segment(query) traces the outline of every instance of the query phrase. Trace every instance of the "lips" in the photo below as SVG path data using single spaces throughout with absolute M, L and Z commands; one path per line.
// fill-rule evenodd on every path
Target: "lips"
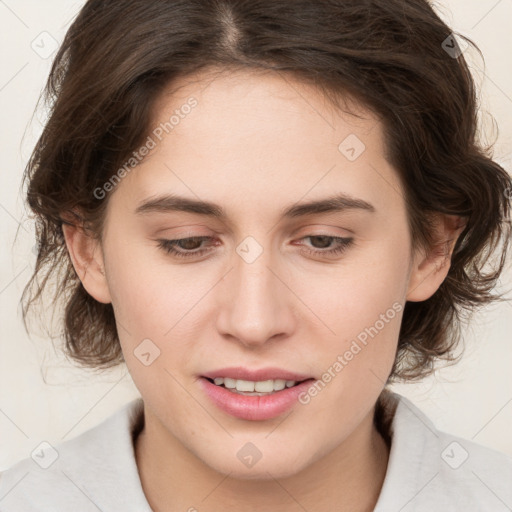
M 257 421 L 268 420 L 279 416 L 285 413 L 292 407 L 297 404 L 300 394 L 306 392 L 309 387 L 314 381 L 314 379 L 309 379 L 289 388 L 264 396 L 247 396 L 236 394 L 222 386 L 218 386 L 212 383 L 206 378 L 199 379 L 202 390 L 215 406 L 228 415 L 244 420 Z
M 215 406 L 225 413 L 243 420 L 259 421 L 272 419 L 283 414 L 297 403 L 299 395 L 307 390 L 316 379 L 306 374 L 301 374 L 278 368 L 265 368 L 257 370 L 251 370 L 241 367 L 231 367 L 216 370 L 203 374 L 199 380 L 202 390 Z M 232 379 L 238 381 L 250 381 L 257 382 L 273 380 L 294 381 L 295 385 L 260 396 L 249 396 L 235 392 L 221 385 L 217 385 L 212 381 L 221 377 L 225 379 Z

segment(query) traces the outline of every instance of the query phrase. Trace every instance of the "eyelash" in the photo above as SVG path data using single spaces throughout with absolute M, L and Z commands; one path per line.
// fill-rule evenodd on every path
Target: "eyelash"
M 196 237 L 190 237 L 179 239 L 174 239 L 170 240 L 164 239 L 158 240 L 158 247 L 162 249 L 167 253 L 180 258 L 188 258 L 200 256 L 206 253 L 210 249 L 202 249 L 192 252 L 193 251 L 184 252 L 175 249 L 175 245 L 181 242 L 193 240 L 198 241 L 210 239 L 212 237 L 204 236 L 198 236 Z M 340 254 L 346 251 L 353 243 L 353 238 L 348 238 L 325 235 L 309 235 L 302 238 L 326 238 L 334 240 L 338 244 L 334 249 L 324 250 L 315 249 L 317 250 L 305 249 L 308 254 L 319 255 L 327 255 L 331 256 Z

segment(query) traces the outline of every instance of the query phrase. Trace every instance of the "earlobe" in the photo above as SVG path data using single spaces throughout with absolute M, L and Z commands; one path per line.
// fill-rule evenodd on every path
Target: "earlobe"
M 85 289 L 93 298 L 102 303 L 111 303 L 111 298 L 105 274 L 103 256 L 99 242 L 89 235 L 79 226 L 63 223 L 62 228 L 67 248 L 74 268 Z
M 462 218 L 449 215 L 442 215 L 438 217 L 434 234 L 436 242 L 432 248 L 428 251 L 423 250 L 419 251 L 415 255 L 409 280 L 409 284 L 406 299 L 407 301 L 416 302 L 427 300 L 436 292 L 443 282 L 448 274 L 451 264 L 451 258 L 455 244 L 466 223 Z

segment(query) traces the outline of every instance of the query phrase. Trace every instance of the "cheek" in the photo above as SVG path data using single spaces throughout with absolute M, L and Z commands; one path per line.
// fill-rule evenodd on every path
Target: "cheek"
M 199 337 L 190 335 L 193 329 L 205 303 L 204 299 L 215 282 L 210 273 L 199 276 L 193 265 L 180 267 L 171 265 L 154 247 L 147 243 L 121 243 L 120 239 L 112 239 L 108 247 L 107 260 L 107 276 L 121 345 L 127 366 L 137 385 L 161 386 L 169 387 L 170 376 L 164 369 L 174 373 L 174 368 L 182 368 L 185 372 L 192 359 L 189 355 L 193 350 L 198 351 L 194 341 Z M 152 361 L 147 367 L 144 363 Z
M 306 286 L 303 280 L 296 280 L 297 293 L 315 314 L 305 312 L 315 329 L 310 335 L 316 340 L 318 367 L 337 376 L 336 381 L 339 385 L 330 386 L 335 394 L 343 393 L 355 384 L 360 387 L 367 378 L 384 385 L 394 361 L 405 299 L 409 251 L 408 238 L 389 235 L 367 243 L 367 247 L 360 247 L 356 255 L 345 260 L 335 271 L 324 275 L 320 273 Z
M 310 308 L 315 315 L 337 336 L 354 336 L 358 331 L 372 324 L 394 304 L 404 304 L 408 276 L 409 254 L 408 240 L 383 236 L 382 238 L 364 242 L 355 250 L 330 268 L 326 267 L 321 271 L 316 270 L 309 280 L 298 274 L 294 279 L 294 291 Z
M 105 247 L 108 284 L 117 321 L 121 325 L 121 329 L 124 333 L 134 337 L 133 343 L 140 337 L 159 337 L 173 325 L 173 321 L 183 297 L 182 293 L 183 287 L 177 272 L 171 275 L 169 266 L 162 257 L 154 242 L 141 239 L 141 235 L 131 234 L 129 229 L 124 229 L 120 227 L 116 234 L 111 237 Z

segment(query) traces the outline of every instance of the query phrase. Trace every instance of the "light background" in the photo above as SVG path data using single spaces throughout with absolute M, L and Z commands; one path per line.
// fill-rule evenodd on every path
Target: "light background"
M 41 129 L 45 113 L 41 110 L 32 117 L 37 99 L 44 85 L 50 68 L 52 57 L 42 58 L 31 46 L 49 48 L 47 32 L 60 44 L 70 23 L 84 2 L 65 0 L 0 0 L 0 43 L 1 47 L 0 96 L 2 154 L 0 182 L 0 471 L 28 455 L 43 439 L 54 445 L 91 428 L 138 394 L 124 366 L 98 375 L 78 369 L 60 355 L 44 337 L 35 335 L 29 338 L 22 325 L 19 298 L 34 266 L 34 231 L 24 206 L 20 187 L 23 170 Z M 430 416 L 438 428 L 512 455 L 512 342 L 512 302 L 490 306 L 474 317 L 472 324 L 465 332 L 465 355 L 458 365 L 442 370 L 419 384 L 396 385 L 394 390 L 408 397 Z M 493 115 L 500 130 L 493 155 L 510 173 L 512 132 L 512 67 L 509 60 L 512 50 L 512 0 L 444 0 L 435 4 L 440 14 L 454 30 L 472 38 L 484 54 L 485 68 L 476 53 L 466 54 L 481 92 L 481 117 L 487 140 L 493 140 L 496 133 L 491 122 Z M 509 269 L 501 282 L 508 287 L 512 284 L 512 274 Z

